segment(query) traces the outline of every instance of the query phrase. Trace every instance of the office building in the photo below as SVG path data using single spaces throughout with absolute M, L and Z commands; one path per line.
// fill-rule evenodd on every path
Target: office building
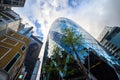
M 0 11 L 0 30 L 2 30 L 6 29 L 7 30 L 9 28 L 15 31 L 17 31 L 18 28 L 20 23 L 21 23 L 21 19 L 19 15 L 12 10 L 10 9 L 7 9 Z
M 26 0 L 0 0 L 0 8 L 4 8 L 5 10 L 5 8 L 18 7 L 23 7 L 25 3 Z
M 27 54 L 26 55 L 24 63 L 25 63 L 27 74 L 25 78 L 27 80 L 35 80 L 36 79 L 37 71 L 39 70 L 37 70 L 39 66 L 39 58 L 38 57 L 41 49 L 42 43 L 36 36 L 34 36 L 32 31 L 33 27 L 23 28 L 24 24 L 23 26 L 20 26 L 19 29 L 18 33 L 24 35 L 31 40 L 30 41 L 30 42 Z
M 25 76 L 26 76 L 25 67 L 23 63 L 24 60 L 28 49 L 29 43 L 29 39 L 24 36 L 21 35 L 10 29 L 9 30 L 8 28 L 7 33 L 3 33 L 5 32 L 3 31 L 4 32 L 0 31 L 1 36 L 0 34 L 0 80 L 24 80 Z
M 107 53 L 99 43 L 88 33 L 78 25 L 69 19 L 63 18 L 59 18 L 53 23 L 50 29 L 47 40 L 45 44 L 44 54 L 43 59 L 39 60 L 41 61 L 41 80 L 48 79 L 46 80 L 56 79 L 63 80 L 61 79 L 81 80 L 82 77 L 82 80 L 86 80 L 86 79 L 81 71 L 80 73 L 79 67 L 80 68 L 78 64 L 72 63 L 69 64 L 69 61 L 72 59 L 72 61 L 77 61 L 81 60 L 81 61 L 84 66 L 86 73 L 88 73 L 89 78 L 93 80 L 118 80 L 120 79 L 120 75 L 118 70 L 114 67 L 116 66 L 120 67 L 119 61 L 115 59 L 115 58 L 108 55 Z M 66 29 L 73 29 L 76 31 L 76 35 L 80 35 L 79 34 L 82 36 L 81 40 L 81 44 L 75 44 L 74 47 L 75 48 L 79 50 L 77 52 L 74 52 L 70 46 L 66 46 L 64 42 L 62 41 L 66 36 L 66 35 L 63 31 Z M 61 49 L 56 49 L 60 51 L 58 52 L 56 52 L 56 54 L 52 54 L 55 53 L 54 47 L 57 46 Z M 58 56 L 56 57 L 54 57 L 54 55 Z M 49 66 L 47 65 L 45 64 L 49 64 Z M 67 53 L 68 55 L 65 54 Z M 78 58 L 77 56 L 78 54 Z M 71 56 L 72 54 L 72 57 Z M 73 70 L 75 71 L 72 71 Z M 52 71 L 54 72 L 51 72 Z M 70 72 L 67 72 L 68 71 Z
M 21 23 L 20 22 L 17 32 L 24 29 L 25 28 L 25 24 Z
M 31 41 L 30 42 L 29 49 L 26 56 L 25 61 L 26 70 L 28 73 L 26 77 L 27 80 L 31 80 L 30 79 L 33 80 L 35 80 L 36 76 L 38 70 L 36 70 L 36 75 L 35 72 L 33 73 L 34 68 L 35 70 L 35 66 L 37 63 L 38 60 L 39 62 L 38 58 L 39 60 L 38 56 L 39 56 L 42 44 L 42 42 L 36 38 L 36 37 L 32 35 L 30 39 Z M 39 67 L 39 66 L 40 65 L 36 66 Z M 32 78 L 32 79 L 31 79 L 31 78 Z
M 119 60 L 120 60 L 120 27 L 105 27 L 105 28 L 101 33 L 98 39 L 100 43 L 108 52 L 108 54 L 115 57 Z

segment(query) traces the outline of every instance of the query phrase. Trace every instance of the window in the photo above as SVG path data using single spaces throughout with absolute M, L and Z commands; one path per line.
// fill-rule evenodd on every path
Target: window
M 9 13 L 5 12 L 1 12 L 4 14 L 13 19 L 15 19 L 15 17 Z
M 5 38 L 7 39 L 3 40 L 3 42 L 7 43 L 7 44 L 16 46 L 18 43 L 18 42 L 11 38 Z
M 117 49 L 117 48 L 114 44 L 114 46 L 113 50 Z
M 17 53 L 7 66 L 6 66 L 4 70 L 5 70 L 7 73 L 10 69 L 14 64 L 20 56 L 20 55 L 21 54 Z
M 4 4 L 10 4 L 11 2 L 11 0 L 4 0 Z
M 22 73 L 21 75 L 18 76 L 19 79 L 22 79 L 23 77 Z
M 7 20 L 11 20 L 9 18 L 1 13 L 0 12 L 0 16 L 4 19 Z
M 0 58 L 4 56 L 4 54 L 5 56 L 8 51 L 9 53 L 9 48 L 7 48 L 3 46 L 0 45 Z
M 16 2 L 13 2 L 14 5 L 18 5 L 18 2 L 14 1 Z
M 23 52 L 25 50 L 25 46 L 24 45 L 21 49 Z
M 0 21 L 1 22 L 2 22 L 1 18 Z

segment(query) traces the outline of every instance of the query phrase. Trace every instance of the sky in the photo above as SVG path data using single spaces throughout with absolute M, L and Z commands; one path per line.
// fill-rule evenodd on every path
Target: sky
M 58 18 L 60 17 L 64 17 L 68 18 L 72 20 L 76 23 L 78 24 L 83 28 L 95 38 L 97 39 L 97 38 L 102 30 L 103 30 L 105 26 L 112 26 L 110 27 L 116 26 L 120 26 L 120 8 L 119 3 L 120 5 L 120 0 L 26 0 L 25 6 L 21 8 L 20 8 L 17 7 L 12 9 L 17 12 L 21 16 L 22 20 L 22 22 L 28 25 L 29 26 L 33 26 L 34 28 L 34 35 L 35 35 L 46 38 L 46 36 L 50 28 L 52 23 Z

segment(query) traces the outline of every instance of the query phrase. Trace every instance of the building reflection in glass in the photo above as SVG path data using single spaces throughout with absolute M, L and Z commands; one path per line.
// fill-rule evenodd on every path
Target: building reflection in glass
M 118 79 L 119 77 L 119 70 L 118 70 L 120 66 L 120 64 L 118 60 L 114 59 L 114 57 L 110 57 L 107 53 L 93 37 L 78 25 L 76 24 L 72 21 L 68 19 L 64 18 L 60 18 L 58 19 L 53 23 L 51 28 L 49 32 L 48 38 L 46 44 L 44 56 L 43 63 L 44 64 L 48 57 L 50 57 L 52 54 L 53 49 L 55 44 L 59 46 L 68 53 L 73 55 L 75 58 L 74 53 L 70 52 L 70 49 L 63 44 L 61 40 L 62 40 L 62 38 L 66 35 L 62 33 L 65 28 L 73 28 L 77 31 L 75 32 L 82 35 L 82 42 L 83 42 L 81 46 L 76 46 L 78 45 L 74 46 L 81 49 L 85 49 L 85 50 L 84 54 L 78 54 L 80 59 L 81 59 L 83 64 L 85 65 L 86 69 L 89 69 L 90 73 L 99 80 L 120 80 Z M 90 62 L 89 64 L 89 68 L 88 65 L 88 57 Z M 117 69 L 116 67 L 117 65 Z

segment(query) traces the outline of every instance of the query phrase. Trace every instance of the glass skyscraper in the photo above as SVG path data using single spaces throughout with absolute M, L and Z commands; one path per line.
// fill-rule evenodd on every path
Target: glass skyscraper
M 120 63 L 115 59 L 112 57 L 110 57 L 100 44 L 88 33 L 78 25 L 71 20 L 66 18 L 60 17 L 62 18 L 57 19 L 52 25 L 50 30 L 48 36 L 46 43 L 45 51 L 44 52 L 44 56 L 43 60 L 42 65 L 43 66 L 49 57 L 50 58 L 52 56 L 54 45 L 57 45 L 58 46 L 69 54 L 73 54 L 72 55 L 76 60 L 76 58 L 74 54 L 75 53 L 70 51 L 70 47 L 66 47 L 62 42 L 62 38 L 66 36 L 65 35 L 63 31 L 66 28 L 71 28 L 75 29 L 77 34 L 81 34 L 82 36 L 82 42 L 81 46 L 76 45 L 75 47 L 81 49 L 81 50 L 86 49 L 84 52 L 84 54 L 79 54 L 78 52 L 78 55 L 81 60 L 81 61 L 85 67 L 87 72 L 89 71 L 87 70 L 89 70 L 91 74 L 90 76 L 92 77 L 92 75 L 95 76 L 91 79 L 98 80 L 119 80 L 119 72 L 118 67 L 120 67 Z M 43 69 L 43 67 L 41 71 L 42 79 L 45 79 L 43 75 L 44 75 Z M 79 52 L 82 53 L 82 52 L 83 51 Z M 88 66 L 89 63 L 89 68 Z M 116 68 L 117 65 L 117 70 Z

